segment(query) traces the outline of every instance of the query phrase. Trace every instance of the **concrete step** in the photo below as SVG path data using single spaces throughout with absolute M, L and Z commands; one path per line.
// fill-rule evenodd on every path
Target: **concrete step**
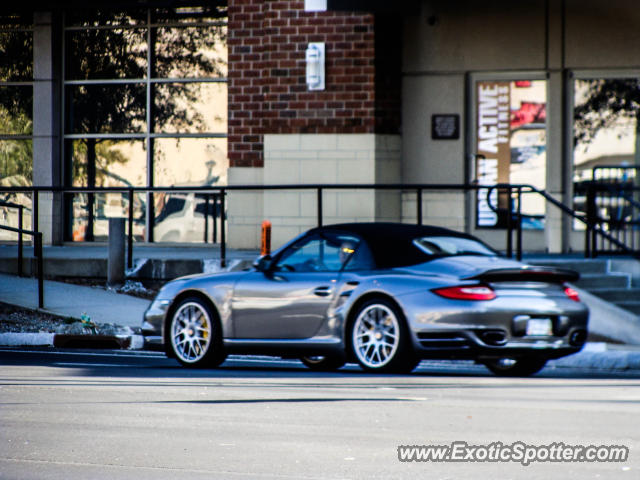
M 618 307 L 622 308 L 631 312 L 637 315 L 640 315 L 640 301 L 626 300 L 628 301 L 620 301 L 614 302 Z
M 576 285 L 587 290 L 600 289 L 627 289 L 631 287 L 631 281 L 629 275 L 623 274 L 610 273 L 608 274 L 587 274 L 581 275 L 580 279 L 576 282 Z
M 152 280 L 165 281 L 186 275 L 202 273 L 210 273 L 221 270 L 219 260 L 213 259 L 157 258 L 148 258 L 146 259 L 136 259 L 132 271 L 127 272 L 127 278 L 139 280 Z M 108 262 L 106 258 L 50 258 L 44 257 L 43 267 L 45 278 L 55 279 L 74 278 L 106 278 L 107 274 Z M 16 275 L 18 262 L 16 258 L 0 258 L 0 273 Z M 37 275 L 36 258 L 26 256 L 23 260 L 23 275 L 28 277 Z M 252 260 L 232 258 L 227 261 L 227 270 L 240 270 L 251 266 Z
M 591 293 L 605 300 L 616 303 L 619 302 L 632 301 L 630 302 L 636 301 L 640 302 L 640 289 L 635 288 L 629 289 L 605 288 L 590 289 Z

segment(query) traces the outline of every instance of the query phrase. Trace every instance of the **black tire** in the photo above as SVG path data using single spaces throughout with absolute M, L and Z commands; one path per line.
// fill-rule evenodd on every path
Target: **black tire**
M 525 357 L 521 358 L 501 358 L 482 362 L 490 371 L 496 375 L 506 377 L 525 377 L 533 375 L 543 369 L 547 362 L 548 359 L 531 357 Z
M 362 369 L 369 372 L 392 373 L 410 373 L 419 362 L 413 350 L 405 320 L 403 315 L 396 305 L 384 298 L 373 298 L 360 305 L 353 318 L 348 333 L 348 340 L 351 353 Z
M 342 367 L 346 363 L 345 359 L 338 356 L 309 356 L 307 357 L 301 357 L 300 360 L 305 366 L 312 370 L 317 371 L 334 371 Z
M 176 358 L 182 365 L 193 368 L 216 367 L 226 360 L 226 353 L 223 348 L 221 327 L 217 313 L 212 310 L 208 303 L 201 298 L 193 296 L 182 299 L 172 310 L 167 322 L 166 343 L 172 357 Z

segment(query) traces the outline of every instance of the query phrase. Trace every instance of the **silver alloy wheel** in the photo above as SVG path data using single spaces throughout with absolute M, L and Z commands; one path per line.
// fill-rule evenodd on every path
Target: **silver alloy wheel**
M 352 332 L 352 343 L 355 355 L 360 362 L 367 367 L 377 369 L 384 367 L 393 359 L 398 349 L 400 340 L 400 325 L 394 312 L 384 304 L 374 303 L 364 308 L 356 318 Z
M 174 314 L 171 323 L 171 343 L 174 351 L 181 361 L 185 363 L 194 364 L 202 360 L 205 356 L 211 344 L 212 334 L 212 324 L 210 316 L 204 307 L 200 304 L 196 302 L 188 302 L 181 305 Z

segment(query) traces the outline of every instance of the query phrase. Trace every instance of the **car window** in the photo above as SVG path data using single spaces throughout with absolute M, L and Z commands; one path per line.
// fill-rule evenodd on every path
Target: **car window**
M 304 238 L 292 245 L 282 253 L 275 266 L 276 271 L 309 272 L 336 272 L 349 265 L 350 270 L 358 268 L 357 255 L 361 241 L 356 236 L 326 233 L 322 235 L 317 234 Z
M 496 252 L 492 250 L 481 242 L 471 239 L 462 237 L 446 236 L 426 236 L 414 240 L 414 244 L 424 252 L 430 255 L 443 256 L 468 255 L 496 256 Z

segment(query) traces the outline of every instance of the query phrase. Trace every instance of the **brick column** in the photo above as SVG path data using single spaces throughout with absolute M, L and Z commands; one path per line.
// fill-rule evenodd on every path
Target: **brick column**
M 374 15 L 367 13 L 337 12 L 304 12 L 304 1 L 296 0 L 269 1 L 247 0 L 229 0 L 229 158 L 231 167 L 250 166 L 259 167 L 263 165 L 263 134 L 268 133 L 374 133 L 376 126 L 376 89 Z M 326 46 L 326 91 L 307 91 L 305 80 L 305 51 L 309 42 L 324 42 Z
M 373 13 L 333 11 L 305 12 L 303 0 L 229 0 L 229 77 L 228 90 L 229 112 L 228 129 L 229 183 L 367 183 L 400 181 L 400 163 L 399 140 L 382 138 L 381 133 L 399 133 L 401 68 L 400 23 L 388 18 L 377 18 Z M 262 216 L 274 220 L 274 243 L 314 224 L 315 199 L 313 195 L 271 192 L 263 195 L 233 193 L 229 202 L 229 242 L 242 247 L 253 247 Z M 399 200 L 388 200 L 370 191 L 354 197 L 329 196 L 325 208 L 327 222 L 358 219 L 393 218 L 396 210 L 400 216 Z M 325 46 L 325 91 L 307 91 L 305 51 L 311 42 L 323 42 Z

